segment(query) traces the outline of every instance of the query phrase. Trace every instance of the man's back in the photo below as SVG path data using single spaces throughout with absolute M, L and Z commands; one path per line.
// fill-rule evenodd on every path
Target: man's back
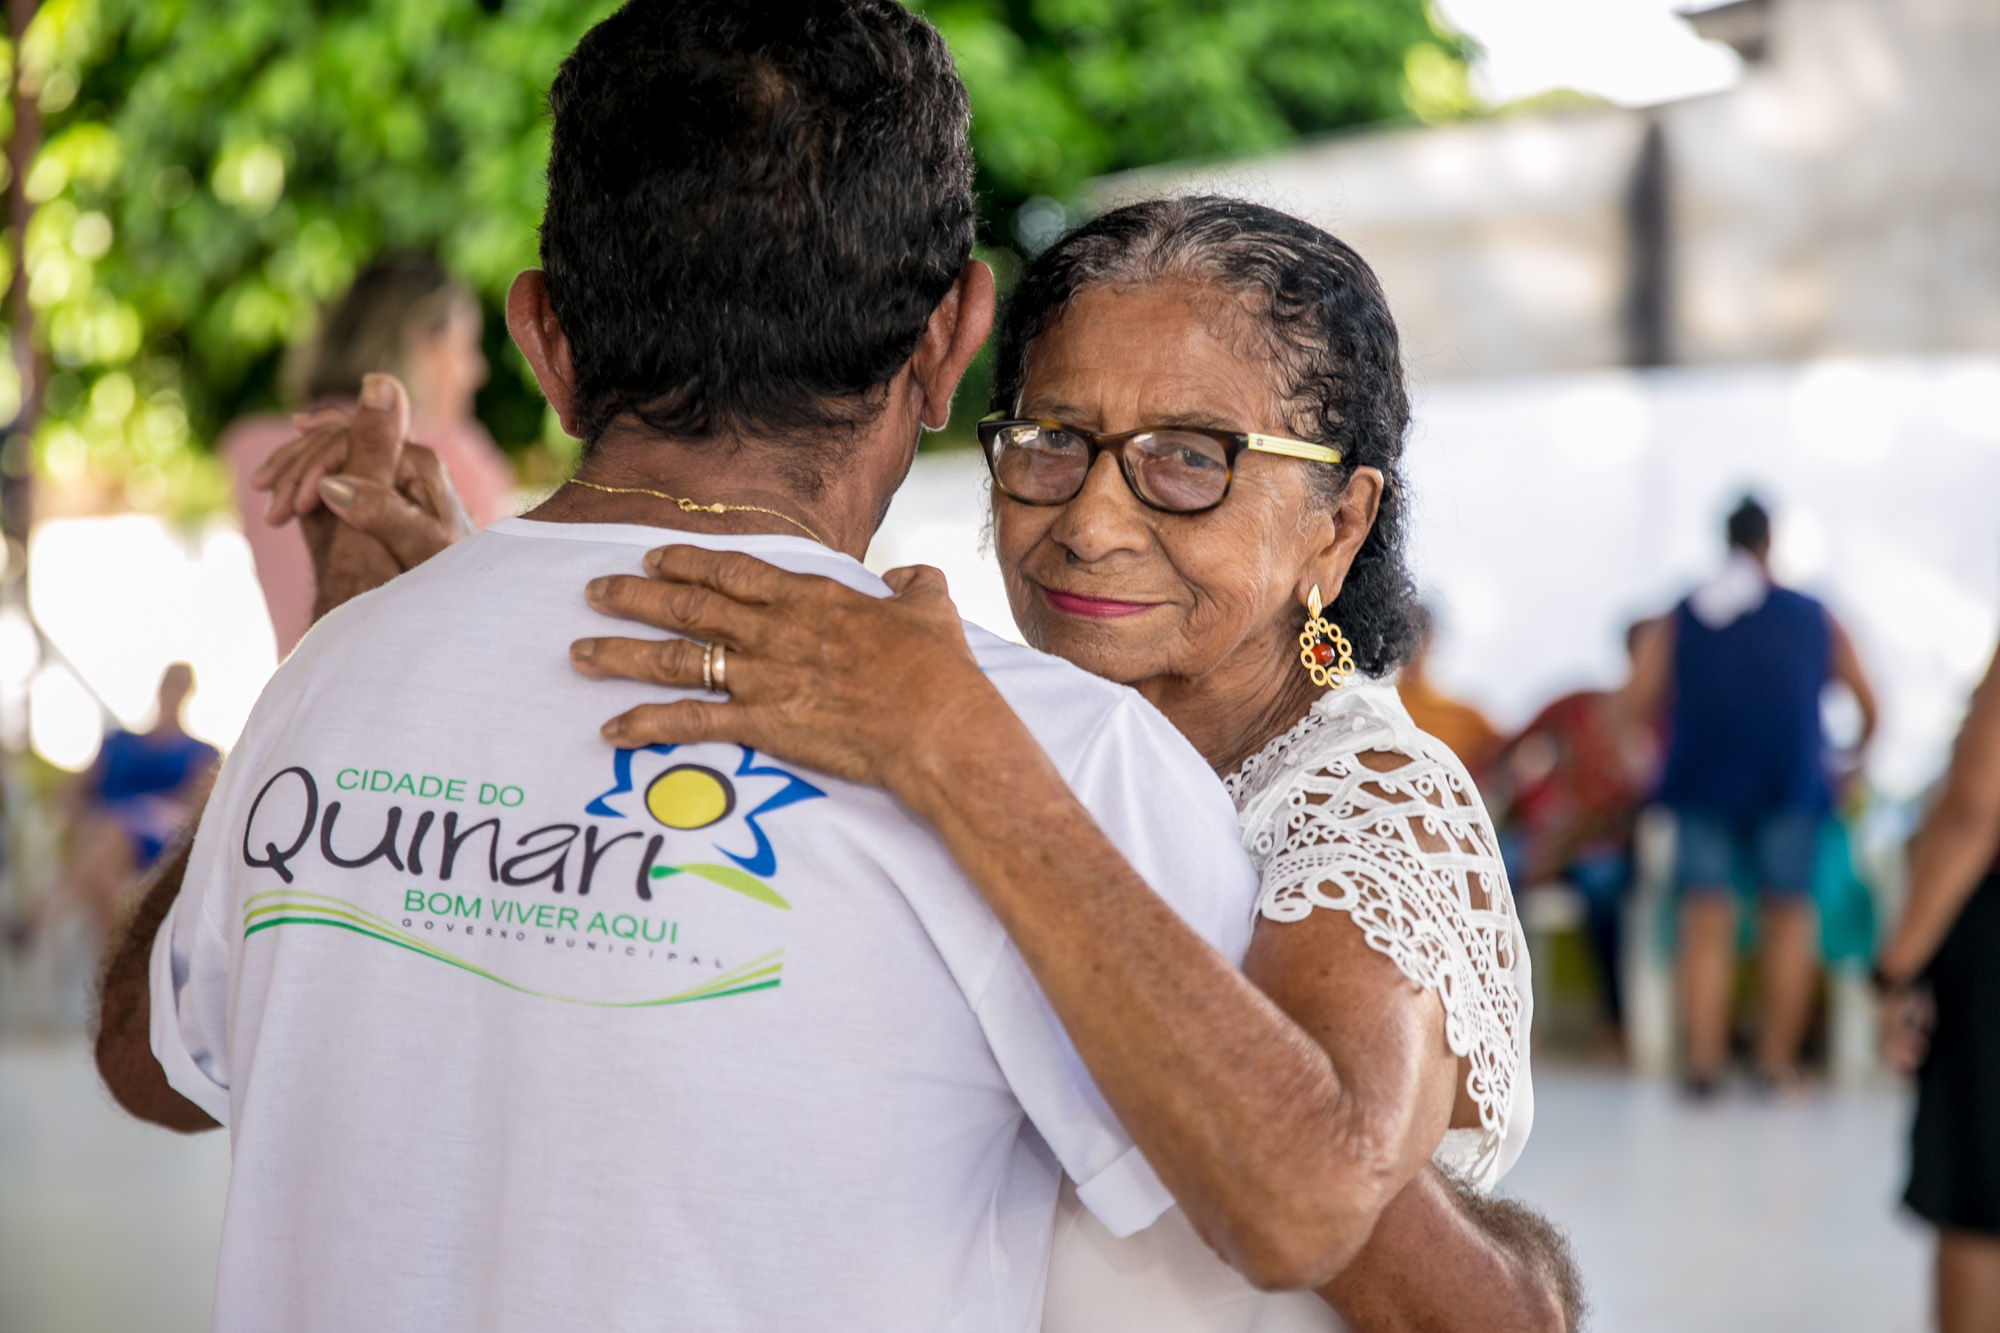
M 1682 603 L 1674 618 L 1673 702 L 1661 799 L 1675 806 L 1727 814 L 1824 807 L 1828 799 L 1819 697 L 1831 674 L 1831 632 L 1824 607 L 1812 597 L 1772 586 L 1756 607 L 1718 626 L 1707 625 L 1690 601 Z
M 613 751 L 595 735 L 600 721 L 661 691 L 584 681 L 567 665 L 567 641 L 605 628 L 580 596 L 588 577 L 632 570 L 647 547 L 681 537 L 653 529 L 508 521 L 346 610 L 308 639 L 265 696 L 211 803 L 176 915 L 155 956 L 154 1046 L 176 1087 L 231 1125 L 235 1164 L 217 1301 L 217 1327 L 857 1329 L 1030 1328 L 1035 1316 L 1054 1200 L 1055 1154 L 1129 1226 L 1160 1202 L 991 917 L 937 843 L 888 798 L 728 745 Z M 1190 747 L 1134 696 L 1038 655 L 977 635 L 981 661 L 1127 856 L 1214 942 L 1240 954 L 1255 892 L 1227 800 Z M 854 562 L 797 539 L 688 537 L 867 586 Z

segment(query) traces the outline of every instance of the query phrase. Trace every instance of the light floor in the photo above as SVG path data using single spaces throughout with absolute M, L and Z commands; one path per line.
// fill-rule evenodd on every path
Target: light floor
M 220 1133 L 185 1137 L 132 1120 L 110 1101 L 80 1040 L 57 1044 L 0 1044 L 0 1329 L 10 1333 L 188 1333 L 207 1327 L 218 1235 L 229 1170 L 227 1139 Z
M 1509 1191 L 1539 1204 L 1570 1230 L 1589 1286 L 1598 1333 L 1812 1329 L 1817 1333 L 1904 1333 L 1924 1328 L 1926 1236 L 1894 1213 L 1903 1161 L 1905 1098 L 1893 1091 L 1818 1093 L 1792 1105 L 1764 1105 L 1737 1095 L 1705 1109 L 1683 1106 L 1666 1087 L 1610 1074 L 1544 1069 L 1537 1078 L 1537 1120 L 1531 1145 L 1508 1183 Z M 204 1327 L 228 1162 L 221 1134 L 184 1138 L 127 1120 L 103 1094 L 81 1044 L 0 1045 L 0 1329 L 10 1333 L 179 1333 Z
M 1929 1232 L 1899 1209 L 1907 1161 L 1908 1097 L 1901 1089 L 1819 1090 L 1781 1104 L 1762 1102 L 1737 1089 L 1706 1105 L 1689 1105 L 1670 1085 L 1609 1073 L 1538 1068 L 1536 1118 L 1530 1143 L 1504 1189 L 1544 1209 L 1570 1232 L 1595 1314 L 1587 1326 L 1603 1333 L 1772 1333 L 1793 1330 L 1911 1333 L 1928 1327 Z

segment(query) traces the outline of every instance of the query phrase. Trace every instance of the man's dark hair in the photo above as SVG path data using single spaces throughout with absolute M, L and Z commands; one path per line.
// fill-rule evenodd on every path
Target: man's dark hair
M 1127 205 L 1104 214 L 1061 239 L 1025 267 L 1002 316 L 991 407 L 1011 413 L 1025 381 L 1035 340 L 1057 322 L 1077 295 L 1092 287 L 1180 279 L 1209 284 L 1244 301 L 1259 332 L 1294 435 L 1341 449 L 1341 464 L 1309 463 L 1319 501 L 1332 506 L 1356 466 L 1375 466 L 1385 478 L 1380 510 L 1328 615 L 1351 641 L 1359 670 L 1376 677 L 1409 659 L 1420 641 L 1419 605 L 1405 556 L 1407 501 L 1401 466 L 1409 412 L 1398 334 L 1383 292 L 1372 270 L 1352 248 L 1317 227 L 1267 207 L 1220 196 L 1192 196 Z
M 1770 540 L 1770 518 L 1766 509 L 1752 496 L 1745 495 L 1726 520 L 1726 534 L 1729 547 L 1754 553 L 1767 550 Z
M 894 0 L 633 0 L 587 33 L 562 64 L 549 95 L 553 127 L 541 252 L 554 310 L 571 345 L 578 431 L 588 445 L 624 414 L 665 435 L 698 439 L 721 433 L 818 435 L 820 446 L 873 416 L 972 251 L 974 220 L 966 96 L 941 37 Z M 820 468 L 802 458 L 801 475 L 809 487 Z

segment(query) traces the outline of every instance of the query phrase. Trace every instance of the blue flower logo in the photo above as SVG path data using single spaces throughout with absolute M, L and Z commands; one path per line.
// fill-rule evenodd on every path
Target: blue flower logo
M 705 834 L 713 851 L 732 864 L 655 865 L 650 873 L 656 880 L 685 871 L 773 906 L 790 906 L 758 878 L 774 875 L 778 869 L 776 851 L 760 820 L 792 804 L 827 795 L 824 791 L 776 765 L 760 763 L 754 749 L 739 746 L 735 765 L 706 763 L 716 746 L 655 745 L 614 751 L 614 785 L 585 806 L 587 815 L 620 819 L 643 814 L 672 834 Z M 628 812 L 617 799 L 637 795 L 636 808 Z

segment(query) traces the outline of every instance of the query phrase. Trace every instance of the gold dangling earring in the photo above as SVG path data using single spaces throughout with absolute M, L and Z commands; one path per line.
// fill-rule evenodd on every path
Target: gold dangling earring
M 1316 583 L 1310 590 L 1307 604 L 1308 618 L 1299 638 L 1301 663 L 1315 684 L 1323 689 L 1336 690 L 1343 688 L 1355 671 L 1352 649 L 1339 628 L 1323 617 L 1320 591 Z

